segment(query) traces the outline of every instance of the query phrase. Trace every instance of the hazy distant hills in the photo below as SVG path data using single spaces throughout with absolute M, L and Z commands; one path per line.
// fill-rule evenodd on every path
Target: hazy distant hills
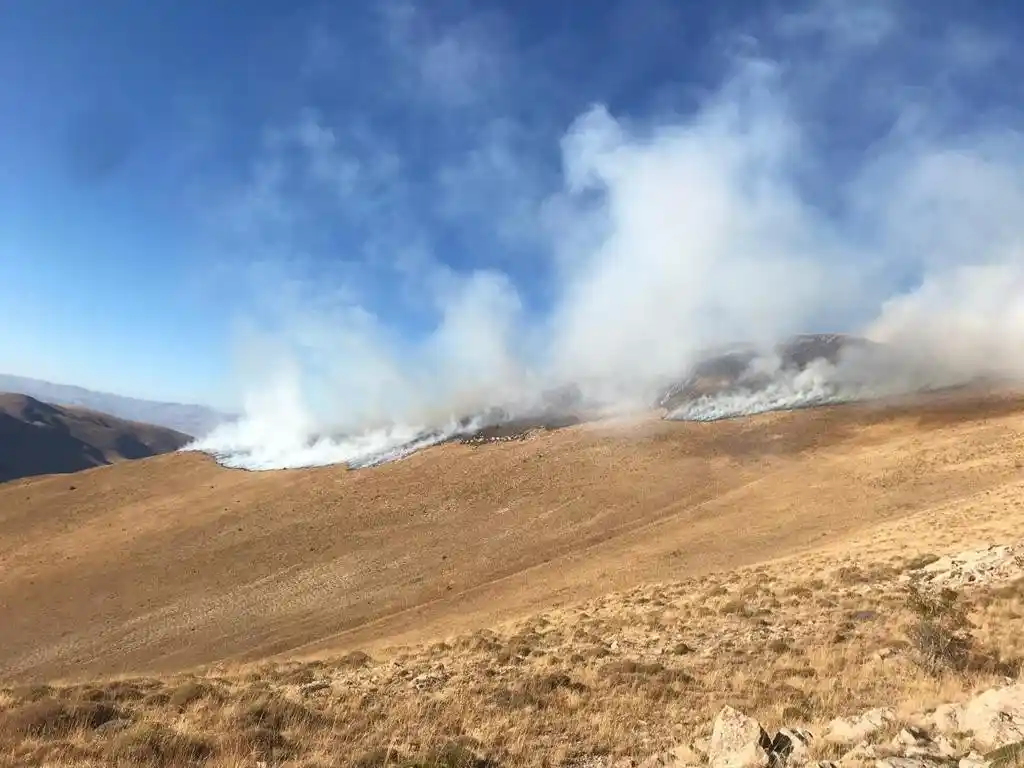
M 0 374 L 0 391 L 24 394 L 47 403 L 84 408 L 105 413 L 122 419 L 165 427 L 190 436 L 202 436 L 218 424 L 230 419 L 231 416 L 200 405 L 159 402 L 132 398 L 24 377 Z
M 40 475 L 75 472 L 124 460 L 144 458 L 178 450 L 190 441 L 189 435 L 163 427 L 130 421 L 83 408 L 55 406 L 23 394 L 0 393 L 0 483 L 19 478 Z

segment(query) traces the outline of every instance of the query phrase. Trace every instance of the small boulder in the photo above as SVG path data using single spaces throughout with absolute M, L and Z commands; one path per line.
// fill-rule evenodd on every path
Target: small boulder
M 890 745 L 894 752 L 905 757 L 951 757 L 958 754 L 952 744 L 944 737 L 939 737 L 943 740 L 941 744 L 930 737 L 927 732 L 917 727 L 909 726 L 902 729 L 898 735 L 891 741 Z
M 839 745 L 854 744 L 866 740 L 886 725 L 895 719 L 895 712 L 888 708 L 875 708 L 860 715 L 844 718 L 836 718 L 827 725 L 823 737 L 826 742 Z
M 977 752 L 972 750 L 969 754 L 961 758 L 958 764 L 958 768 L 990 768 L 991 762 Z
M 861 741 L 849 751 L 841 757 L 840 763 L 844 765 L 861 764 L 866 764 L 877 759 L 881 756 L 878 748 L 874 745 L 869 744 L 867 741 Z
M 964 703 L 940 706 L 933 714 L 931 719 L 936 729 L 947 734 L 972 732 L 975 746 L 985 750 L 993 750 L 1024 740 L 1024 682 L 1015 685 L 987 690 Z
M 779 730 L 772 742 L 770 751 L 772 764 L 779 766 L 785 765 L 789 768 L 801 768 L 810 762 L 810 743 L 813 738 L 812 734 L 805 730 L 784 728 Z
M 708 753 L 710 768 L 767 768 L 770 762 L 769 755 L 773 743 L 768 735 L 757 721 L 727 706 L 716 717 Z

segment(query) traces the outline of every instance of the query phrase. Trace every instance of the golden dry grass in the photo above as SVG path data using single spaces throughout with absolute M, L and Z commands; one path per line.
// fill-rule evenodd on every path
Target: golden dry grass
M 997 655 L 1004 664 L 933 676 L 915 663 L 905 632 L 914 620 L 898 576 L 909 564 L 899 559 L 871 564 L 857 579 L 842 569 L 809 571 L 795 578 L 784 563 L 726 576 L 644 587 L 425 646 L 395 650 L 375 660 L 361 654 L 328 660 L 215 666 L 200 673 L 9 689 L 0 696 L 0 748 L 11 764 L 94 765 L 114 764 L 243 766 L 257 763 L 303 766 L 403 764 L 435 758 L 452 743 L 463 744 L 472 754 L 505 766 L 561 765 L 605 755 L 643 758 L 677 744 L 708 736 L 711 718 L 726 703 L 758 717 L 766 726 L 819 725 L 831 717 L 872 707 L 896 705 L 904 717 L 997 684 L 1019 671 L 1024 639 L 1015 629 L 1024 606 L 1024 581 L 985 586 L 968 594 L 980 652 Z M 106 708 L 90 722 L 69 725 L 59 718 L 84 706 Z M 99 723 L 124 720 L 123 731 Z M 881 649 L 896 650 L 883 659 Z
M 967 591 L 977 659 L 968 669 L 931 673 L 916 662 L 909 640 L 916 619 L 900 576 L 941 555 L 992 543 L 1019 541 L 1024 527 L 1024 406 L 1017 400 L 885 410 L 843 409 L 776 415 L 729 425 L 649 425 L 639 434 L 580 428 L 514 445 L 445 448 L 369 474 L 326 471 L 254 475 L 226 472 L 195 456 L 137 463 L 132 486 L 115 488 L 108 469 L 89 474 L 88 499 L 56 512 L 61 495 L 44 480 L 0 488 L 0 523 L 14 534 L 1 545 L 15 585 L 38 579 L 62 607 L 96 589 L 95 574 L 118 574 L 121 605 L 58 615 L 40 608 L 12 626 L 22 633 L 4 650 L 9 687 L 0 692 L 0 759 L 12 765 L 208 765 L 212 766 L 457 765 L 471 758 L 505 766 L 591 765 L 607 755 L 640 758 L 707 735 L 716 710 L 728 703 L 773 726 L 818 725 L 833 716 L 881 705 L 897 706 L 903 718 L 1006 680 L 1024 656 L 1024 582 L 984 584 Z M 324 534 L 328 522 L 347 524 L 340 566 L 319 550 L 301 555 L 291 538 L 303 523 Z M 266 526 L 261 536 L 217 538 L 218 505 L 233 497 L 252 515 L 231 519 L 246 528 Z M 317 574 L 332 578 L 354 562 L 371 568 L 376 545 L 384 548 L 382 571 L 318 590 Z M 181 583 L 128 585 L 152 573 L 127 559 L 141 551 Z M 21 495 L 56 518 L 11 524 L 10 502 Z M 201 554 L 202 532 L 215 556 L 237 547 L 236 559 L 188 576 Z M 416 558 L 444 563 L 435 587 L 409 588 L 419 572 Z M 329 613 L 372 596 L 387 606 L 349 621 Z M 43 562 L 44 533 L 72 549 L 71 565 Z M 56 642 L 43 630 L 85 617 L 70 639 Z M 417 542 L 416 555 L 394 560 L 391 538 Z M 75 590 L 62 568 L 93 566 Z M 218 601 L 220 588 L 236 597 L 245 585 L 253 602 Z M 104 525 L 114 519 L 138 521 L 130 535 Z M 283 616 L 272 603 L 283 596 L 290 601 Z M 141 634 L 124 646 L 125 626 Z M 149 598 L 149 612 L 127 617 Z M 114 538 L 126 549 L 104 552 Z M 0 588 L 9 606 L 13 589 Z

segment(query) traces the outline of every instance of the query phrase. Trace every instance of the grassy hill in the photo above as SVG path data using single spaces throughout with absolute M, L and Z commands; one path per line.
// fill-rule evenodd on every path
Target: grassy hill
M 819 728 L 832 717 L 878 706 L 893 707 L 899 727 L 935 706 L 1017 678 L 1024 649 L 1024 560 L 1018 556 L 1024 522 L 1024 398 L 1012 395 L 975 398 L 947 395 L 888 405 L 848 405 L 712 423 L 633 422 L 580 425 L 508 443 L 446 445 L 370 470 L 323 469 L 257 473 L 226 470 L 200 454 L 177 454 L 107 467 L 80 475 L 73 494 L 59 477 L 28 479 L 0 486 L 0 605 L 6 618 L 0 656 L 0 755 L 29 764 L 257 765 L 638 765 L 683 744 L 706 750 L 713 717 L 727 703 L 771 725 Z M 970 622 L 970 656 L 929 666 L 909 579 L 927 578 L 939 557 L 996 544 L 1010 554 L 972 583 L 947 567 Z M 817 757 L 836 759 L 838 747 L 819 744 Z

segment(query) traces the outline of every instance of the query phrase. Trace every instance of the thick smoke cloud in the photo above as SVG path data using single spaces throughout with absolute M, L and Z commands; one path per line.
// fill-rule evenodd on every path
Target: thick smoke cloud
M 390 279 L 384 309 L 370 310 L 353 279 L 302 283 L 307 296 L 275 309 L 273 327 L 257 336 L 255 358 L 265 364 L 246 374 L 246 417 L 196 444 L 238 467 L 265 468 L 348 462 L 359 465 L 394 457 L 477 425 L 459 420 L 495 406 L 529 413 L 553 387 L 574 384 L 591 400 L 614 410 L 648 406 L 658 388 L 683 376 L 703 350 L 740 342 L 767 347 L 791 334 L 818 330 L 854 332 L 889 346 L 885 358 L 820 361 L 801 373 L 774 371 L 756 393 L 700 401 L 678 417 L 709 418 L 962 383 L 978 376 L 1024 379 L 1024 146 L 1016 119 L 1001 112 L 986 120 L 960 120 L 969 94 L 950 94 L 958 73 L 981 78 L 992 63 L 979 33 L 919 52 L 889 4 L 845 16 L 841 4 L 823 3 L 810 12 L 775 20 L 771 39 L 791 47 L 810 35 L 821 45 L 810 67 L 765 42 L 732 57 L 727 72 L 693 112 L 637 120 L 595 103 L 570 121 L 559 142 L 560 172 L 551 178 L 529 171 L 543 164 L 519 145 L 520 133 L 509 125 L 491 87 L 486 105 L 467 104 L 475 91 L 466 71 L 451 72 L 455 85 L 442 83 L 437 108 L 480 122 L 479 145 L 436 174 L 443 182 L 443 216 L 458 211 L 499 232 L 501 242 L 527 243 L 547 279 L 545 306 L 534 307 L 521 264 L 461 270 L 447 265 L 431 241 L 431 220 L 418 214 L 395 148 L 379 146 L 344 155 L 339 137 L 326 125 L 311 132 L 307 113 L 298 144 L 314 174 L 297 172 L 302 184 L 329 184 L 359 212 L 365 250 L 388 263 Z M 857 68 L 896 50 L 943 64 L 943 88 L 907 93 L 899 66 L 866 73 L 859 89 L 837 92 Z M 830 152 L 831 138 L 849 127 L 828 121 L 822 101 L 845 101 L 844 116 L 893 123 L 850 157 Z M 465 25 L 422 43 L 433 57 L 440 39 L 449 60 L 477 59 L 489 50 L 477 40 L 459 40 Z M 287 211 L 291 185 L 261 189 L 260 204 Z M 432 317 L 429 332 L 407 330 L 396 315 Z M 457 57 L 460 44 L 471 47 L 473 57 Z M 406 68 L 417 52 L 404 50 L 401 61 Z

